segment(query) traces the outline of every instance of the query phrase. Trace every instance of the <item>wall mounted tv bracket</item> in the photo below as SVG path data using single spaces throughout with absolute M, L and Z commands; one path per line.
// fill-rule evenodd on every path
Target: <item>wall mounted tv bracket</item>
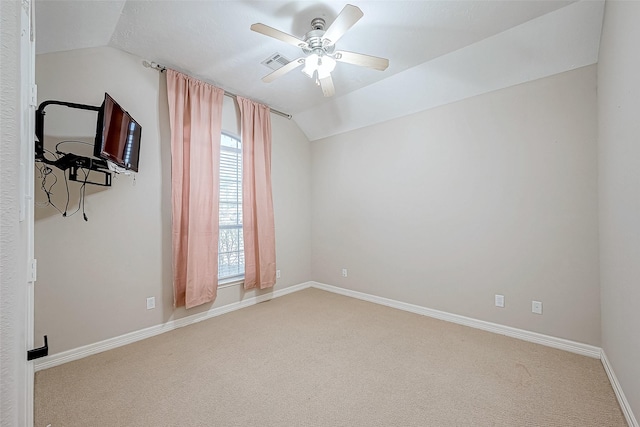
M 35 113 L 35 133 L 36 137 L 35 146 L 35 160 L 54 166 L 64 171 L 69 170 L 69 180 L 90 184 L 104 186 L 111 186 L 111 177 L 106 160 L 76 155 L 77 154 L 57 152 L 63 156 L 53 160 L 45 158 L 44 143 L 44 118 L 45 114 L 44 109 L 49 105 L 62 105 L 70 108 L 94 111 L 100 111 L 101 107 L 53 100 L 49 100 L 41 103 Z M 91 181 L 77 177 L 79 169 L 86 169 L 100 173 L 105 181 Z

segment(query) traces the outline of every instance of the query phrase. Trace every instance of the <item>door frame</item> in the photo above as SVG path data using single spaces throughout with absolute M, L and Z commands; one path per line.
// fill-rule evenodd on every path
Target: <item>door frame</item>
M 37 97 L 35 81 L 35 13 L 33 0 L 21 0 L 20 21 L 20 88 L 19 92 L 20 118 L 20 174 L 18 179 L 19 193 L 19 220 L 25 233 L 23 266 L 26 270 L 26 291 L 24 297 L 25 304 L 24 319 L 25 348 L 22 354 L 24 390 L 21 407 L 23 408 L 18 415 L 21 419 L 21 425 L 32 427 L 34 423 L 34 363 L 27 360 L 27 350 L 32 349 L 34 345 L 34 288 L 36 277 L 34 253 L 34 168 L 35 146 L 35 110 L 37 106 Z

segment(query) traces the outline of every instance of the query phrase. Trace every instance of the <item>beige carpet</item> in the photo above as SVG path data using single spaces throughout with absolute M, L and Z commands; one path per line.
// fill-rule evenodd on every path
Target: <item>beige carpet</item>
M 600 361 L 570 353 L 317 290 L 308 289 L 123 347 L 37 373 L 35 387 L 35 426 L 215 426 L 593 426 L 602 427 L 627 426 Z

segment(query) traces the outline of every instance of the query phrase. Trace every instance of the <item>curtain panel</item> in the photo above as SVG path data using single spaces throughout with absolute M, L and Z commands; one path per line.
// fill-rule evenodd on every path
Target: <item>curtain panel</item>
M 271 178 L 271 131 L 270 108 L 241 97 L 237 97 L 241 118 L 241 132 L 243 156 L 243 228 L 245 263 L 244 289 L 258 288 L 262 289 L 272 287 L 276 280 L 276 266 L 275 233 Z
M 174 307 L 184 306 L 188 308 L 215 300 L 218 284 L 219 194 L 219 166 L 223 96 L 223 90 L 173 70 L 167 68 L 167 88 L 171 130 L 172 236 Z

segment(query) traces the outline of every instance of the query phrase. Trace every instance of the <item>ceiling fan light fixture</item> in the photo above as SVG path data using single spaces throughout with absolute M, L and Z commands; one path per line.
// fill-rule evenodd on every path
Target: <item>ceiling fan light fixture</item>
M 319 61 L 318 70 L 318 76 L 320 79 L 324 78 L 329 77 L 331 72 L 335 69 L 336 65 L 336 61 L 332 58 L 328 56 L 322 56 Z
M 302 71 L 311 78 L 313 78 L 315 72 L 317 72 L 317 77 L 320 79 L 328 77 L 333 70 L 335 69 L 336 65 L 336 61 L 332 57 L 325 55 L 320 55 L 313 53 L 305 58 L 305 65 Z
M 311 54 L 305 58 L 305 64 L 303 70 L 302 70 L 308 77 L 313 78 L 315 72 L 318 68 L 318 63 L 319 65 L 320 58 L 317 54 L 313 53 Z

